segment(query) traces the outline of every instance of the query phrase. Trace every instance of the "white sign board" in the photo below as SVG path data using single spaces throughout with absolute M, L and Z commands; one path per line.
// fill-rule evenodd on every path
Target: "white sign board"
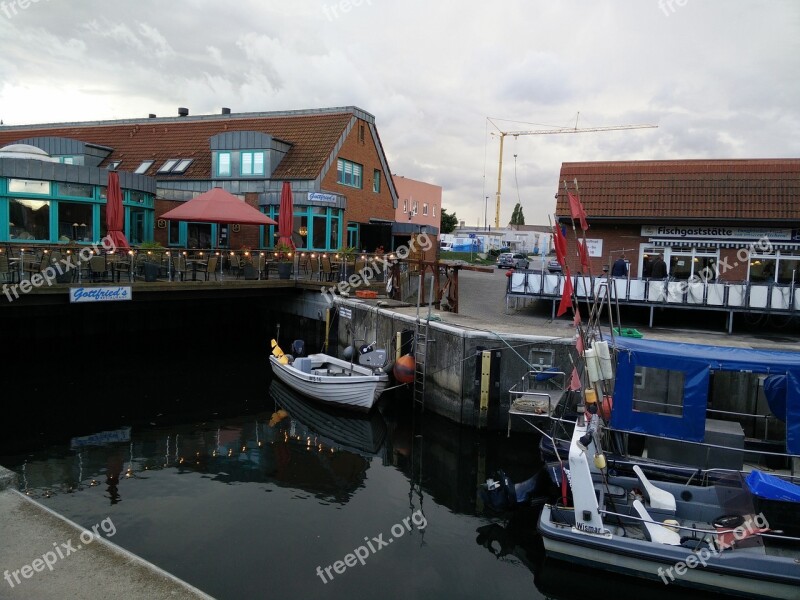
M 602 257 L 603 253 L 603 239 L 586 239 L 586 245 L 589 258 L 590 257 Z
M 339 310 L 340 314 L 341 317 L 345 319 L 352 319 L 352 313 L 350 308 L 341 307 Z
M 85 287 L 69 288 L 69 295 L 70 303 L 82 303 L 97 302 L 120 301 L 128 301 L 132 299 L 132 286 L 119 286 L 117 287 Z
M 335 203 L 337 199 L 336 195 L 332 194 L 313 192 L 308 192 L 308 201 L 327 202 L 331 203 Z

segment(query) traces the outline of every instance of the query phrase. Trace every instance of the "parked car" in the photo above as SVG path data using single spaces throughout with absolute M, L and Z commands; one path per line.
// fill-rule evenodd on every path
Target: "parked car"
M 547 263 L 546 267 L 548 271 L 552 273 L 557 272 L 561 272 L 562 268 L 559 262 L 555 259 L 550 259 Z
M 527 257 L 521 253 L 502 253 L 498 256 L 497 265 L 498 268 L 511 268 L 515 269 L 519 268 L 523 269 L 527 269 L 529 265 Z

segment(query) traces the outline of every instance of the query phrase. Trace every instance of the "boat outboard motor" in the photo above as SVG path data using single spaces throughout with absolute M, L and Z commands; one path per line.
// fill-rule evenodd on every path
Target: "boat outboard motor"
M 304 356 L 305 352 L 304 344 L 304 340 L 299 339 L 292 341 L 292 353 L 294 357 L 299 357 Z
M 387 351 L 384 349 L 374 349 L 365 353 L 360 353 L 358 357 L 358 364 L 374 369 L 380 369 L 384 367 L 387 361 Z

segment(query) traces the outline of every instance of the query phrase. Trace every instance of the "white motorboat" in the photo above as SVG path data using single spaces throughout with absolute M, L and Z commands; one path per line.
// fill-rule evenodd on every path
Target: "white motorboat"
M 356 362 L 347 361 L 322 353 L 312 354 L 307 357 L 292 358 L 285 354 L 274 344 L 270 360 L 274 375 L 292 389 L 301 394 L 321 402 L 368 412 L 389 382 L 388 374 L 382 371 L 387 359 L 385 350 L 376 349 L 358 353 Z

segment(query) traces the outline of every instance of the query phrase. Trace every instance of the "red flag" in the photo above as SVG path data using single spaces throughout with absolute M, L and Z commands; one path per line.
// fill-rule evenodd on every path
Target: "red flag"
M 554 234 L 554 244 L 557 260 L 562 267 L 566 267 L 567 241 L 557 223 L 556 222 Z
M 557 312 L 557 316 L 560 316 L 566 313 L 568 309 L 572 307 L 572 300 L 573 288 L 571 276 L 567 267 L 565 274 L 565 283 L 561 298 Z
M 580 356 L 584 356 L 584 342 L 582 337 L 579 333 L 576 340 L 576 348 Z
M 568 197 L 572 219 L 579 219 L 582 231 L 586 231 L 589 227 L 586 221 L 586 213 L 579 198 L 568 192 Z
M 579 240 L 577 243 L 578 252 L 580 260 L 581 265 L 584 271 L 585 272 L 589 270 L 588 253 L 585 244 Z
M 580 390 L 582 386 L 578 372 L 576 367 L 573 367 L 569 385 L 568 384 L 567 390 L 570 391 Z

